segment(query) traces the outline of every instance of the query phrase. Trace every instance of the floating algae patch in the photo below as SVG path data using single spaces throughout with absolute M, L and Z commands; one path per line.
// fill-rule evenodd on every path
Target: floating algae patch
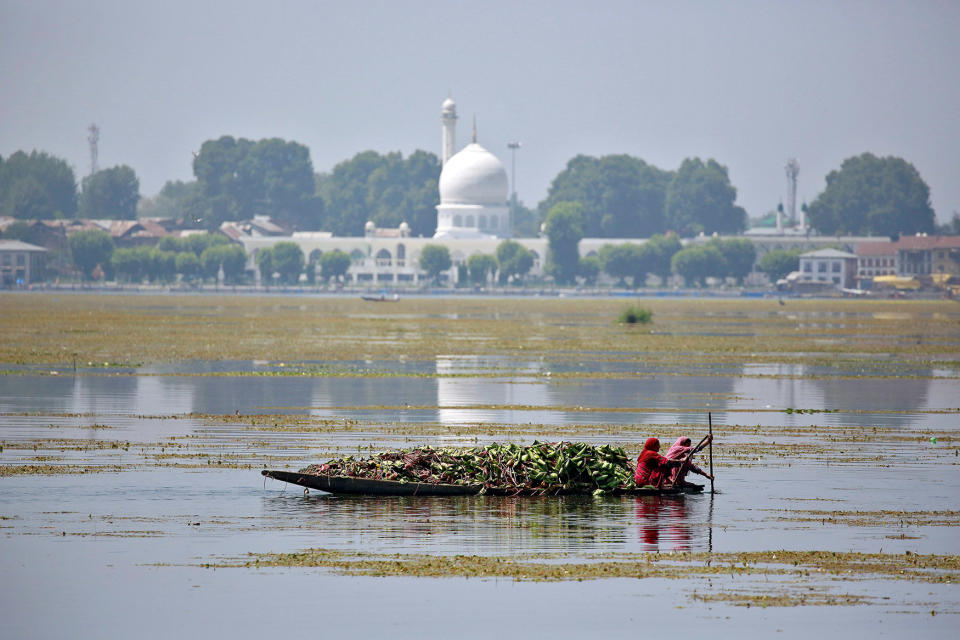
M 695 592 L 694 599 L 722 600 L 741 605 L 781 606 L 870 604 L 873 599 L 854 594 L 835 594 L 823 588 L 822 580 L 863 581 L 911 581 L 935 584 L 954 584 L 960 577 L 960 555 L 942 555 L 847 553 L 824 551 L 761 551 L 730 553 L 623 553 L 578 555 L 564 554 L 524 554 L 508 556 L 389 554 L 326 549 L 309 549 L 291 553 L 251 553 L 241 558 L 228 558 L 199 565 L 208 568 L 318 568 L 345 575 L 387 577 L 508 579 L 518 581 L 556 582 L 613 579 L 685 579 L 730 577 L 761 577 L 769 581 L 764 592 L 731 591 L 715 596 Z M 779 594 L 775 589 L 784 581 L 790 581 Z M 800 594 L 798 584 L 803 584 L 805 591 Z
M 122 472 L 122 467 L 115 465 L 82 465 L 60 464 L 26 464 L 24 465 L 0 465 L 0 477 L 31 475 L 61 475 L 90 474 L 108 472 Z
M 762 607 L 833 606 L 847 606 L 879 603 L 880 598 L 848 593 L 836 593 L 829 589 L 821 586 L 766 585 L 752 590 L 741 588 L 712 591 L 694 591 L 690 597 L 694 600 L 709 603 L 722 603 L 744 607 Z
M 871 511 L 838 511 L 816 510 L 800 510 L 798 511 L 788 511 L 786 515 L 778 516 L 777 520 L 807 523 L 865 527 L 873 526 L 882 527 L 898 526 L 903 527 L 928 526 L 960 526 L 960 511 L 950 510 L 918 511 L 901 511 L 893 510 Z

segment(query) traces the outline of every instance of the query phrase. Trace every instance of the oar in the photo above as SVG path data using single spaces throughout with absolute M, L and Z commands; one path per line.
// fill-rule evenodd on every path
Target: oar
M 713 466 L 712 445 L 713 437 L 712 426 L 712 414 L 708 411 L 708 420 L 710 441 L 709 442 L 709 468 L 711 488 L 711 494 L 715 493 L 714 492 Z

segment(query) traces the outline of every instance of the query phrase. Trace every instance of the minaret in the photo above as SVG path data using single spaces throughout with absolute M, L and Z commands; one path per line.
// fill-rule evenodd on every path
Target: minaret
M 457 116 L 455 102 L 449 97 L 442 103 L 442 165 L 446 163 L 456 152 L 455 139 L 455 135 Z

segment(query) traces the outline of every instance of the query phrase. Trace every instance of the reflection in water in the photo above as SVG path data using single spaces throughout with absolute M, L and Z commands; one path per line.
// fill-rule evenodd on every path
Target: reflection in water
M 845 384 L 837 384 L 837 381 L 823 378 L 814 378 L 810 381 L 820 396 L 819 407 L 844 410 L 869 408 L 902 412 L 912 412 L 928 405 L 928 391 L 932 382 L 930 369 L 919 369 L 916 374 L 923 378 L 902 377 L 894 379 L 854 379 Z M 808 374 L 812 373 L 809 367 L 804 367 Z
M 478 373 L 492 373 L 502 370 L 509 371 L 503 379 L 486 378 L 442 377 L 437 379 L 436 405 L 442 408 L 438 412 L 439 421 L 444 424 L 453 424 L 469 422 L 518 422 L 551 423 L 563 422 L 563 413 L 546 409 L 554 404 L 549 387 L 540 377 L 550 370 L 541 361 L 509 361 L 500 356 L 437 356 L 436 361 L 436 373 L 442 375 L 466 375 Z M 468 408 L 478 405 L 544 407 L 544 411 L 524 412 L 522 417 L 509 412 L 506 416 L 502 410 Z
M 591 496 L 534 497 L 345 497 L 314 492 L 306 496 L 295 490 L 291 493 L 269 495 L 263 499 L 264 515 L 286 522 L 295 521 L 308 532 L 315 531 L 319 539 L 312 538 L 314 546 L 354 546 L 360 543 L 370 550 L 396 552 L 429 550 L 433 553 L 506 553 L 548 551 L 624 551 L 709 550 L 710 501 L 708 496 L 638 497 L 595 498 Z M 641 533 L 639 540 L 634 532 L 638 526 Z

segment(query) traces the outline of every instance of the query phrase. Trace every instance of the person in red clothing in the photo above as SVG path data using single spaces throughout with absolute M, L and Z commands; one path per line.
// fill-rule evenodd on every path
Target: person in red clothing
M 682 486 L 691 485 L 685 479 L 687 473 L 691 471 L 707 478 L 713 481 L 713 476 L 692 462 L 692 454 L 694 454 L 709 444 L 712 438 L 708 437 L 701 444 L 698 449 L 694 450 L 690 437 L 680 437 L 668 451 L 666 458 L 670 460 L 676 460 L 687 461 L 678 469 L 671 469 L 669 475 L 668 481 L 675 486 Z
M 652 437 L 647 439 L 643 450 L 638 458 L 637 467 L 635 474 L 635 482 L 637 486 L 651 485 L 657 488 L 670 477 L 670 471 L 672 467 L 678 467 L 682 464 L 682 460 L 670 460 L 659 454 L 660 443 L 657 438 Z

